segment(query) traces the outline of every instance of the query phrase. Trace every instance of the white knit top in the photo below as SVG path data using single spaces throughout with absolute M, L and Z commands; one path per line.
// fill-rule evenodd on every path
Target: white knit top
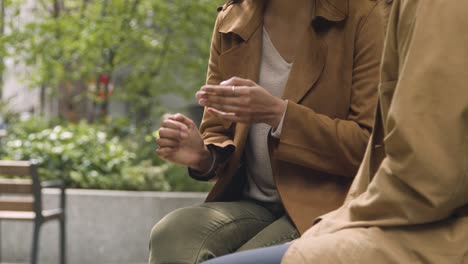
M 272 171 L 267 142 L 268 134 L 272 127 L 263 123 L 258 123 L 251 126 L 246 144 L 245 155 L 246 155 L 247 175 L 248 183 L 244 192 L 244 196 L 257 200 L 265 202 L 279 202 L 279 196 L 273 178 Z M 263 28 L 263 36 L 262 53 L 259 80 L 258 84 L 269 91 L 273 95 L 277 97 L 281 97 L 285 88 L 290 72 L 293 63 L 287 63 L 274 46 L 265 28 Z M 282 127 L 279 127 L 273 136 L 279 137 L 278 132 L 280 133 Z

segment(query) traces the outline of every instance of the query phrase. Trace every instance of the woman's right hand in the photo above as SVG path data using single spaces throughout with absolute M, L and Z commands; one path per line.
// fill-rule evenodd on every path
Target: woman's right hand
M 211 153 L 205 145 L 197 127 L 192 120 L 181 114 L 174 114 L 165 118 L 159 130 L 159 138 L 155 139 L 159 147 L 156 151 L 159 156 L 163 159 L 170 162 L 189 167 L 202 173 L 207 172 L 211 165 L 213 157 Z

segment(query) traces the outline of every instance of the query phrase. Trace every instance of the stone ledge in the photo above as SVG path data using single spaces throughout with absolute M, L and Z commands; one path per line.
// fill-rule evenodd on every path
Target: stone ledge
M 111 264 L 146 263 L 148 255 L 148 244 L 150 231 L 153 225 L 165 215 L 175 209 L 203 202 L 207 193 L 157 192 L 118 191 L 103 190 L 67 189 L 67 259 L 69 264 Z M 1 229 L 1 256 L 3 262 L 27 263 L 29 259 L 32 236 L 32 222 L 2 221 L 0 225 Z M 41 227 L 39 257 L 40 263 L 57 263 L 58 257 L 58 221 L 52 221 Z M 57 204 L 59 191 L 55 189 L 44 189 L 44 208 L 50 208 Z

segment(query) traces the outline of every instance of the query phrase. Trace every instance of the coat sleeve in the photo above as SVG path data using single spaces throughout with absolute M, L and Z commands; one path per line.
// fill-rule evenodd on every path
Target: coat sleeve
M 230 123 L 225 122 L 213 115 L 208 113 L 205 109 L 200 127 L 200 131 L 205 142 L 205 144 L 213 144 L 219 147 L 225 147 L 232 144 L 231 135 Z M 220 64 L 219 60 L 221 48 L 221 33 L 218 32 L 218 28 L 223 18 L 223 10 L 218 15 L 215 24 L 212 36 L 208 66 L 206 83 L 216 85 L 223 81 L 223 75 L 220 70 Z
M 232 138 L 231 122 L 226 122 L 209 113 L 205 110 L 200 127 L 200 131 L 205 142 L 205 144 L 211 144 L 223 148 L 229 145 L 233 145 Z M 222 18 L 222 11 L 217 17 L 213 33 L 210 51 L 210 56 L 208 64 L 207 77 L 206 83 L 217 85 L 223 80 L 223 76 L 219 68 L 219 59 L 221 47 L 221 33 L 218 32 L 218 27 Z
M 395 43 L 400 55 L 399 75 L 388 112 L 388 116 L 384 122 L 387 132 L 384 140 L 386 156 L 369 186 L 368 190 L 349 204 L 350 218 L 357 222 L 378 226 L 393 225 L 424 224 L 448 218 L 459 208 L 468 204 L 468 73 L 468 50 L 466 46 L 468 42 L 468 18 L 465 11 L 468 5 L 453 1 L 443 1 L 428 0 L 420 1 L 411 27 L 406 26 L 403 31 L 397 23 L 391 31 L 396 32 Z
M 356 35 L 352 79 L 352 90 L 349 113 L 346 119 L 333 119 L 325 115 L 314 112 L 311 108 L 289 101 L 287 107 L 281 136 L 276 146 L 274 154 L 276 159 L 336 175 L 353 177 L 357 171 L 361 161 L 371 132 L 377 99 L 376 95 L 379 76 L 379 68 L 384 37 L 382 15 L 375 6 L 361 25 Z
M 217 157 L 214 171 L 219 171 L 226 162 L 230 155 L 234 152 L 235 148 L 234 144 L 232 140 L 233 134 L 233 128 L 230 122 L 226 122 L 209 113 L 205 109 L 204 112 L 200 127 L 200 132 L 205 144 L 209 146 L 214 151 L 216 151 L 216 157 Z M 206 83 L 215 85 L 220 83 L 223 79 L 223 76 L 219 69 L 219 59 L 221 47 L 221 36 L 218 30 L 219 25 L 222 20 L 223 12 L 221 11 L 218 15 L 215 24 L 212 36 L 210 51 L 210 57 L 208 63 L 207 78 Z M 210 173 L 210 177 L 202 177 L 193 171 L 189 170 L 191 177 L 196 179 L 205 181 L 208 180 L 213 180 L 217 176 L 216 173 Z

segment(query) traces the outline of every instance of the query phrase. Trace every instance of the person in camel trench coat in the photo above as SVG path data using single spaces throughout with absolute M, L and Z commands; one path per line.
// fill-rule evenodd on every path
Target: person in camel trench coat
M 379 100 L 374 129 L 363 161 L 343 206 L 316 219 L 314 226 L 289 245 L 250 251 L 229 256 L 231 262 L 218 258 L 209 263 L 276 263 L 281 260 L 283 264 L 354 263 L 468 263 L 468 36 L 468 1 L 418 0 L 395 0 L 386 2 L 391 8 L 384 51 L 379 89 Z M 276 256 L 276 262 L 271 260 L 262 261 L 282 250 L 284 255 Z M 251 255 L 244 259 L 255 262 L 239 261 L 247 252 Z

